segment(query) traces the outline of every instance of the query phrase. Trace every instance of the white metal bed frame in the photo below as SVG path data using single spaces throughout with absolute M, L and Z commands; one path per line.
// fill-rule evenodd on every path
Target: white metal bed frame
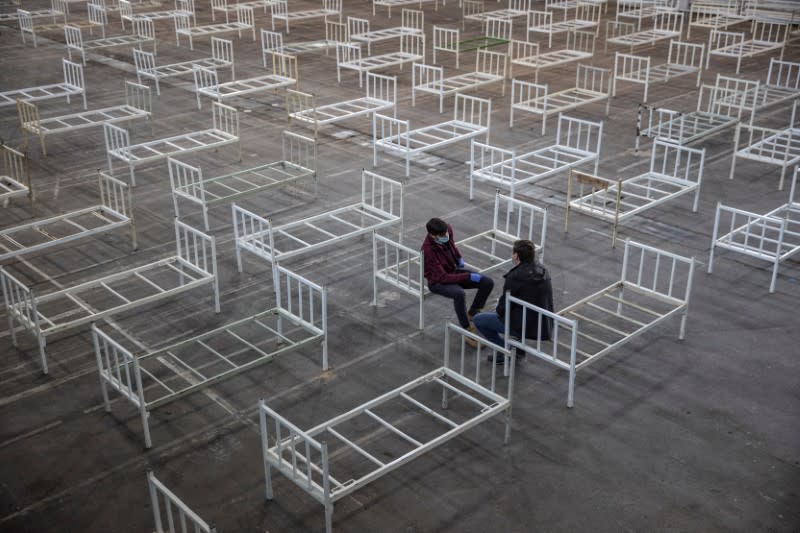
M 191 16 L 194 24 L 196 21 L 196 17 L 194 0 L 175 0 L 173 10 L 166 10 L 142 12 L 134 12 L 132 3 L 128 0 L 117 0 L 117 5 L 119 12 L 121 21 L 122 29 L 125 30 L 125 21 L 132 23 L 137 19 L 142 18 L 146 18 L 155 22 L 160 20 L 165 21 L 171 20 L 181 14 L 187 14 Z
M 787 169 L 791 168 L 800 163 L 800 126 L 797 122 L 798 99 L 794 101 L 789 126 L 779 129 L 750 125 L 737 124 L 734 140 L 733 154 L 729 178 L 733 179 L 738 158 L 779 166 L 781 170 L 779 184 L 779 190 L 783 189 Z M 747 145 L 741 149 L 742 135 L 742 130 L 746 130 Z
M 152 101 L 149 87 L 126 81 L 125 86 L 125 104 L 96 109 L 75 113 L 41 118 L 38 107 L 35 103 L 19 100 L 17 104 L 20 126 L 23 133 L 25 145 L 29 143 L 29 134 L 39 137 L 42 156 L 47 157 L 45 140 L 46 136 L 65 133 L 70 134 L 76 131 L 94 127 L 99 127 L 106 123 L 114 123 L 132 121 L 138 119 L 152 120 Z
M 276 303 L 271 308 L 163 348 L 137 353 L 115 340 L 95 324 L 92 328 L 94 348 L 106 412 L 112 411 L 107 388 L 115 390 L 138 408 L 143 429 L 145 448 L 151 448 L 152 442 L 148 420 L 152 411 L 171 402 L 269 362 L 278 357 L 317 343 L 322 346 L 322 369 L 328 371 L 327 336 L 327 289 L 279 266 L 277 270 Z
M 175 216 L 180 216 L 179 205 L 181 199 L 197 205 L 202 209 L 205 230 L 209 231 L 208 209 L 212 207 L 262 192 L 284 187 L 309 178 L 314 182 L 315 195 L 317 186 L 316 141 L 289 131 L 283 131 L 281 138 L 281 159 L 254 167 L 210 178 L 204 178 L 202 169 L 171 158 L 168 159 L 169 172 Z
M 157 95 L 160 96 L 160 80 L 172 77 L 191 75 L 196 67 L 211 68 L 230 68 L 232 77 L 235 78 L 235 66 L 233 52 L 233 41 L 222 39 L 211 36 L 211 43 L 212 56 L 183 62 L 161 65 L 155 65 L 155 54 L 137 49 L 133 49 L 133 55 L 138 83 L 142 84 L 142 77 L 154 80 Z
M 552 50 L 541 54 L 539 44 L 526 41 L 512 40 L 509 47 L 510 60 L 509 77 L 514 78 L 514 67 L 532 68 L 535 73 L 534 82 L 538 83 L 539 70 L 563 65 L 572 62 L 586 60 L 592 61 L 594 56 L 596 38 L 594 32 L 578 31 L 569 31 L 567 35 L 566 45 L 564 49 Z
M 527 353 L 569 372 L 567 407 L 574 407 L 575 373 L 676 315 L 681 315 L 679 339 L 684 340 L 695 265 L 696 260 L 628 240 L 625 244 L 620 280 L 555 313 L 546 310 L 510 295 L 506 296 L 506 332 L 510 329 L 510 305 L 521 306 L 523 313 L 522 323 L 526 326 L 528 313 L 538 313 L 536 330 L 541 331 L 543 320 L 552 320 L 551 340 L 528 339 L 524 330 L 519 339 L 505 335 L 506 347 Z
M 188 38 L 190 45 L 190 49 L 193 50 L 193 38 L 232 33 L 236 32 L 241 40 L 242 35 L 242 31 L 250 31 L 252 35 L 252 40 L 256 42 L 256 33 L 255 29 L 253 7 L 239 6 L 236 10 L 236 22 L 215 23 L 198 26 L 192 26 L 189 15 L 185 13 L 179 13 L 174 17 L 176 41 L 177 46 L 180 46 L 180 38 L 182 35 Z
M 424 60 L 425 54 L 425 36 L 417 34 L 409 34 L 400 36 L 400 46 L 399 51 L 385 53 L 372 56 L 362 56 L 360 43 L 342 43 L 337 45 L 336 49 L 337 71 L 337 81 L 341 84 L 341 69 L 347 69 L 357 71 L 359 75 L 359 87 L 363 87 L 363 80 L 364 74 L 378 69 L 383 69 L 397 66 L 402 70 L 404 64 Z
M 698 102 L 694 112 L 684 113 L 647 104 L 640 104 L 637 117 L 635 148 L 638 152 L 641 137 L 662 138 L 679 145 L 688 145 L 702 141 L 738 123 L 746 113 L 750 113 L 750 124 L 753 120 L 756 100 L 751 96 L 758 93 L 758 81 L 745 80 L 718 75 L 714 86 L 702 84 L 698 93 Z
M 693 28 L 716 30 L 725 30 L 733 26 L 743 23 L 752 21 L 752 16 L 743 13 L 740 0 L 695 0 L 690 6 L 689 21 L 687 33 L 687 39 L 691 38 L 691 32 Z
M 73 95 L 80 95 L 83 100 L 83 108 L 87 110 L 87 103 L 83 65 L 62 58 L 62 67 L 64 82 L 55 84 L 49 84 L 0 92 L 0 107 L 16 105 L 17 100 L 21 100 L 29 102 L 40 101 L 64 97 L 69 104 Z
M 586 31 L 594 29 L 596 38 L 599 36 L 603 5 L 598 3 L 592 3 L 578 2 L 576 9 L 576 13 L 574 18 L 557 22 L 553 21 L 553 11 L 540 11 L 532 10 L 527 12 L 526 31 L 526 39 L 531 42 L 531 34 L 543 33 L 548 35 L 548 48 L 552 48 L 553 36 L 570 31 Z
M 679 197 L 694 192 L 692 212 L 697 212 L 705 159 L 705 149 L 700 150 L 674 144 L 658 139 L 653 144 L 649 171 L 633 177 L 613 179 L 602 177 L 571 169 L 567 189 L 565 225 L 565 233 L 568 229 L 570 212 L 575 211 L 607 221 L 612 223 L 612 248 L 616 243 L 619 225 L 643 212 Z
M 397 119 L 376 113 L 373 117 L 373 166 L 377 166 L 379 149 L 391 153 L 396 154 L 405 159 L 405 176 L 409 178 L 411 157 L 426 152 L 483 135 L 488 143 L 491 117 L 491 100 L 456 93 L 455 97 L 454 114 L 453 119 L 427 126 L 414 129 L 410 129 L 410 121 Z
M 629 47 L 631 54 L 637 46 L 649 45 L 653 46 L 658 42 L 667 40 L 680 39 L 683 31 L 684 17 L 683 11 L 665 11 L 653 17 L 653 28 L 646 30 L 637 30 L 636 24 L 609 20 L 606 24 L 605 50 L 607 51 L 609 44 Z
M 158 479 L 150 469 L 147 474 L 151 506 L 153 510 L 155 533 L 176 533 L 176 521 L 180 526 L 183 532 L 187 531 L 187 521 L 193 533 L 217 533 L 216 528 L 209 525 L 193 511 L 177 496 Z M 168 528 L 166 531 L 163 526 L 160 499 L 163 499 L 164 511 Z
M 290 21 L 307 20 L 318 18 L 323 18 L 326 22 L 329 17 L 333 16 L 338 17 L 338 21 L 342 23 L 342 0 L 322 0 L 322 8 L 309 10 L 290 12 L 288 9 L 288 0 L 277 0 L 270 5 L 271 9 L 271 29 L 275 31 L 275 22 L 283 20 L 287 35 L 290 33 Z
M 3 207 L 7 207 L 12 199 L 23 196 L 28 196 L 30 206 L 32 211 L 34 206 L 34 197 L 30 174 L 29 158 L 27 154 L 27 147 L 19 151 L 4 144 L 0 144 L 0 152 L 2 152 L 3 164 L 3 172 L 0 176 L 0 202 L 2 202 Z
M 536 183 L 541 180 L 583 165 L 594 163 L 594 173 L 597 174 L 603 131 L 603 123 L 580 119 L 559 114 L 556 139 L 553 144 L 520 154 L 513 149 L 505 149 L 474 141 L 472 142 L 469 169 L 469 197 L 471 201 L 474 196 L 474 184 L 476 180 L 487 181 L 497 187 L 510 189 L 509 196 L 513 198 L 517 189 L 521 185 Z
M 753 57 L 775 51 L 780 49 L 780 58 L 782 60 L 790 32 L 788 23 L 783 23 L 753 20 L 752 38 L 746 39 L 745 32 L 735 32 L 715 30 L 710 31 L 708 48 L 706 59 L 706 68 L 708 68 L 712 56 L 723 58 L 736 58 L 736 75 L 740 72 L 743 59 Z
M 510 19 L 494 18 L 489 17 L 483 23 L 483 35 L 461 39 L 461 30 L 457 28 L 448 28 L 440 26 L 433 26 L 433 63 L 437 64 L 437 52 L 456 54 L 456 68 L 460 68 L 460 54 L 475 51 L 497 46 L 509 46 L 512 38 L 512 23 Z
M 232 107 L 216 102 L 212 103 L 212 128 L 195 131 L 178 135 L 131 144 L 128 131 L 113 124 L 104 123 L 104 133 L 108 167 L 113 175 L 113 159 L 117 159 L 128 165 L 131 185 L 135 187 L 135 177 L 134 170 L 136 166 L 166 159 L 170 157 L 202 150 L 213 149 L 233 143 L 238 144 L 238 156 L 241 161 L 241 148 L 238 111 Z
M 438 0 L 372 0 L 372 13 L 374 17 L 376 14 L 376 6 L 383 6 L 387 7 L 388 14 L 387 18 L 391 19 L 391 13 L 392 7 L 395 7 L 409 5 L 418 5 L 418 9 L 422 11 L 423 3 L 433 1 L 434 5 L 434 11 L 438 11 Z
M 202 67 L 195 67 L 193 74 L 197 105 L 198 109 L 201 109 L 201 94 L 221 103 L 227 98 L 236 98 L 258 93 L 273 91 L 277 93 L 279 88 L 299 87 L 299 74 L 297 57 L 279 52 L 272 52 L 272 74 L 263 75 L 220 83 L 216 70 Z
M 64 8 L 66 3 L 62 0 L 51 0 L 51 7 L 44 9 L 28 10 L 32 17 L 36 18 L 45 17 L 52 17 L 54 24 L 58 17 L 64 17 L 66 13 Z M 19 20 L 19 8 L 16 11 L 12 12 L 0 13 L 0 23 L 4 24 L 10 22 Z
M 47 337 L 94 322 L 98 320 L 169 298 L 200 286 L 211 285 L 214 298 L 215 311 L 219 313 L 219 291 L 216 261 L 216 249 L 214 237 L 205 234 L 175 219 L 176 254 L 147 264 L 92 279 L 67 288 L 39 295 L 14 277 L 8 270 L 0 266 L 0 279 L 3 289 L 6 312 L 13 345 L 17 347 L 16 322 L 36 337 L 39 350 L 43 373 L 48 373 L 45 348 Z M 105 308 L 95 308 L 89 300 L 101 302 L 98 291 L 102 291 L 106 296 L 105 303 L 111 297 L 115 303 Z M 131 299 L 132 283 L 140 292 L 146 289 L 152 293 Z M 158 284 L 166 273 L 176 276 L 167 287 Z M 124 290 L 127 295 L 120 294 L 119 290 Z
M 127 184 L 100 171 L 99 180 L 100 204 L 90 206 L 44 219 L 40 219 L 0 230 L 0 263 L 65 245 L 103 233 L 107 233 L 116 229 L 129 226 L 132 250 L 137 250 L 136 231 L 133 210 L 133 197 Z
M 537 84 L 514 79 L 512 83 L 510 115 L 509 127 L 514 128 L 515 112 L 524 112 L 542 116 L 542 136 L 546 133 L 547 117 L 576 109 L 582 106 L 605 101 L 605 117 L 609 116 L 612 76 L 610 70 L 602 68 L 585 65 L 578 63 L 576 71 L 575 86 L 551 93 L 547 84 Z
M 267 15 L 267 10 L 275 0 L 258 0 L 240 1 L 236 0 L 230 5 L 227 0 L 211 0 L 211 6 L 212 22 L 215 22 L 216 11 L 219 11 L 223 13 L 225 17 L 225 22 L 228 23 L 230 18 L 230 13 L 234 12 L 243 7 L 251 8 L 254 10 L 257 8 L 262 8 L 264 15 Z
M 503 195 L 497 192 L 495 198 L 491 229 L 459 240 L 458 245 L 468 259 L 466 266 L 471 270 L 483 273 L 497 270 L 510 265 L 514 241 L 524 238 L 533 242 L 539 258 L 543 257 L 546 240 L 547 218 L 547 209 Z M 377 306 L 378 280 L 382 281 L 417 299 L 419 303 L 419 329 L 424 329 L 424 297 L 429 291 L 425 283 L 423 252 L 408 247 L 387 237 L 382 236 L 373 232 L 373 306 Z
M 713 230 L 707 272 L 712 273 L 715 252 L 717 248 L 736 252 L 772 263 L 772 271 L 769 292 L 774 293 L 780 263 L 796 255 L 800 250 L 800 204 L 795 199 L 798 171 L 796 166 L 791 184 L 788 202 L 762 215 L 752 212 L 727 206 L 718 201 Z M 727 228 L 727 233 L 720 235 Z M 730 220 L 727 225 L 724 220 Z
M 0 22 L 10 22 L 15 19 L 18 23 L 20 32 L 23 42 L 23 46 L 26 45 L 26 34 L 30 34 L 34 47 L 37 47 L 37 39 L 36 35 L 37 27 L 34 22 L 35 18 L 51 17 L 53 25 L 57 24 L 57 18 L 61 16 L 66 24 L 68 9 L 68 2 L 65 0 L 51 0 L 51 9 L 27 10 L 19 8 L 12 14 L 7 15 L 14 15 L 0 18 Z
M 505 424 L 504 444 L 510 439 L 512 401 L 514 389 L 514 366 L 515 354 L 449 322 L 445 327 L 444 358 L 442 366 L 304 432 L 266 405 L 262 398 L 259 405 L 262 451 L 267 500 L 273 498 L 271 470 L 275 468 L 325 507 L 326 532 L 331 533 L 334 504 L 362 487 L 454 438 L 465 431 L 502 413 Z M 386 463 L 367 450 L 368 440 L 346 437 L 339 425 L 360 416 L 368 417 L 381 435 L 393 435 L 410 448 L 408 452 Z M 420 414 L 435 420 L 445 428 L 435 438 L 419 440 L 379 414 L 379 407 L 392 401 L 399 402 Z M 347 470 L 333 477 L 334 458 L 347 459 L 346 453 L 370 464 L 369 472 L 353 480 Z M 487 354 L 505 358 L 510 364 L 507 381 L 498 376 L 497 364 L 482 372 L 483 357 Z M 426 387 L 441 387 L 441 409 L 412 395 L 414 390 Z M 443 415 L 451 404 L 460 408 L 471 408 L 458 423 Z M 328 442 L 319 439 L 326 435 L 341 445 L 341 449 L 329 451 Z M 478 343 L 477 353 L 465 346 L 467 338 Z
M 325 21 L 325 22 L 325 39 L 321 40 L 305 41 L 284 44 L 283 37 L 281 33 L 263 29 L 260 32 L 261 38 L 262 58 L 265 69 L 267 66 L 267 56 L 275 52 L 280 52 L 285 54 L 298 55 L 324 50 L 327 56 L 330 49 L 340 44 L 350 43 L 349 30 L 347 24 L 330 20 Z
M 146 18 L 138 18 L 133 21 L 133 33 L 107 37 L 104 34 L 102 38 L 87 40 L 83 39 L 81 28 L 68 24 L 64 26 L 65 39 L 69 58 L 71 61 L 73 50 L 80 54 L 82 65 L 86 65 L 86 51 L 93 51 L 105 48 L 121 46 L 135 46 L 141 49 L 143 43 L 151 43 L 153 47 L 153 53 L 156 54 L 157 44 L 153 20 Z
M 795 62 L 771 58 L 766 83 L 760 83 L 755 91 L 747 92 L 748 102 L 751 97 L 754 101 L 755 112 L 775 105 L 794 100 L 800 97 L 800 62 Z
M 700 88 L 702 73 L 704 66 L 704 45 L 671 40 L 668 57 L 666 63 L 652 64 L 651 56 L 640 56 L 618 52 L 615 53 L 614 70 L 612 89 L 612 96 L 616 96 L 617 82 L 622 81 L 644 85 L 643 102 L 647 102 L 649 86 L 654 83 L 666 83 L 678 77 L 689 75 L 696 73 L 696 87 Z
M 620 18 L 636 19 L 635 27 L 636 31 L 641 31 L 643 20 L 654 18 L 666 12 L 677 12 L 679 0 L 628 0 L 624 3 L 618 2 L 615 18 L 617 22 Z
M 481 0 L 477 2 L 469 0 L 461 1 L 462 13 L 462 29 L 467 20 L 484 23 L 490 19 L 499 19 L 506 20 L 510 23 L 514 18 L 523 17 L 531 10 L 531 6 L 532 0 L 508 0 L 508 8 L 484 11 L 485 3 Z
M 391 110 L 396 117 L 397 91 L 397 78 L 385 76 L 369 72 L 366 76 L 366 93 L 364 97 L 317 106 L 316 95 L 288 89 L 286 93 L 286 105 L 288 119 L 290 123 L 294 121 L 313 125 L 315 138 L 318 136 L 318 127 L 354 118 Z
M 403 221 L 403 184 L 399 182 L 362 169 L 361 201 L 294 221 L 275 226 L 270 219 L 259 216 L 232 203 L 235 248 L 238 272 L 242 272 L 242 251 L 250 252 L 270 263 L 273 271 L 273 279 L 277 282 L 277 267 L 279 262 L 317 251 L 323 248 L 384 228 L 399 225 L 401 236 Z
M 476 90 L 487 85 L 498 83 L 502 84 L 501 95 L 505 95 L 505 83 L 508 67 L 508 54 L 482 49 L 477 50 L 475 71 L 463 73 L 444 77 L 444 67 L 417 63 L 412 64 L 412 106 L 415 106 L 417 93 L 431 94 L 439 97 L 439 113 L 444 112 L 444 100 L 447 96 L 470 90 Z
M 367 54 L 371 56 L 371 43 L 398 38 L 404 35 L 424 35 L 424 12 L 420 10 L 415 10 L 403 8 L 401 14 L 401 25 L 393 27 L 385 28 L 374 30 L 370 30 L 370 21 L 367 19 L 347 16 L 347 23 L 350 40 L 358 42 L 363 42 L 367 44 Z

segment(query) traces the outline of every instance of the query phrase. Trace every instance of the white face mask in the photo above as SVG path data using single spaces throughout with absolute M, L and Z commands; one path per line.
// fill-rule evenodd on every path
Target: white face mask
M 435 242 L 439 244 L 445 244 L 449 242 L 449 235 L 445 235 L 438 237 L 434 237 Z

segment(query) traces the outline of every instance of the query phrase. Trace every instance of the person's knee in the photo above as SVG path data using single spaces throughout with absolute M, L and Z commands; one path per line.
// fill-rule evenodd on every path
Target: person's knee
M 494 317 L 494 313 L 488 312 L 483 313 L 478 313 L 472 317 L 472 321 L 476 328 L 480 330 L 485 330 L 489 329 L 489 325 L 492 321 Z

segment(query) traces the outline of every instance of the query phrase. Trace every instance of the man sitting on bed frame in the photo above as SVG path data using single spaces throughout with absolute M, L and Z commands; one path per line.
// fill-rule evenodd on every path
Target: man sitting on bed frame
M 431 218 L 426 225 L 427 235 L 421 247 L 424 258 L 424 275 L 431 292 L 452 299 L 459 324 L 464 328 L 474 332 L 476 331 L 471 322 L 472 317 L 480 312 L 493 288 L 494 282 L 490 277 L 466 269 L 464 261 L 455 243 L 452 227 L 440 218 Z M 465 289 L 478 289 L 468 311 L 465 304 Z M 472 339 L 465 337 L 468 344 L 474 347 L 478 344 Z

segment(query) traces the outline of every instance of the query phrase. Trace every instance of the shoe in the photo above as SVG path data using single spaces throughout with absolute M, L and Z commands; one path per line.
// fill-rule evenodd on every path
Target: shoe
M 470 309 L 467 314 L 468 314 L 469 321 L 472 322 L 474 316 L 482 311 L 481 307 L 476 309 Z
M 522 350 L 518 350 L 514 349 L 516 353 L 515 364 L 519 364 L 520 361 L 525 358 L 526 353 Z M 505 356 L 498 354 L 496 365 L 503 365 L 505 361 Z M 491 363 L 494 359 L 493 354 L 489 354 L 487 357 L 487 361 Z
M 478 344 L 478 342 L 474 339 L 470 337 L 464 336 L 465 341 L 467 345 L 473 348 L 477 348 Z M 474 325 L 470 324 L 467 329 L 469 332 L 477 334 L 477 330 Z

